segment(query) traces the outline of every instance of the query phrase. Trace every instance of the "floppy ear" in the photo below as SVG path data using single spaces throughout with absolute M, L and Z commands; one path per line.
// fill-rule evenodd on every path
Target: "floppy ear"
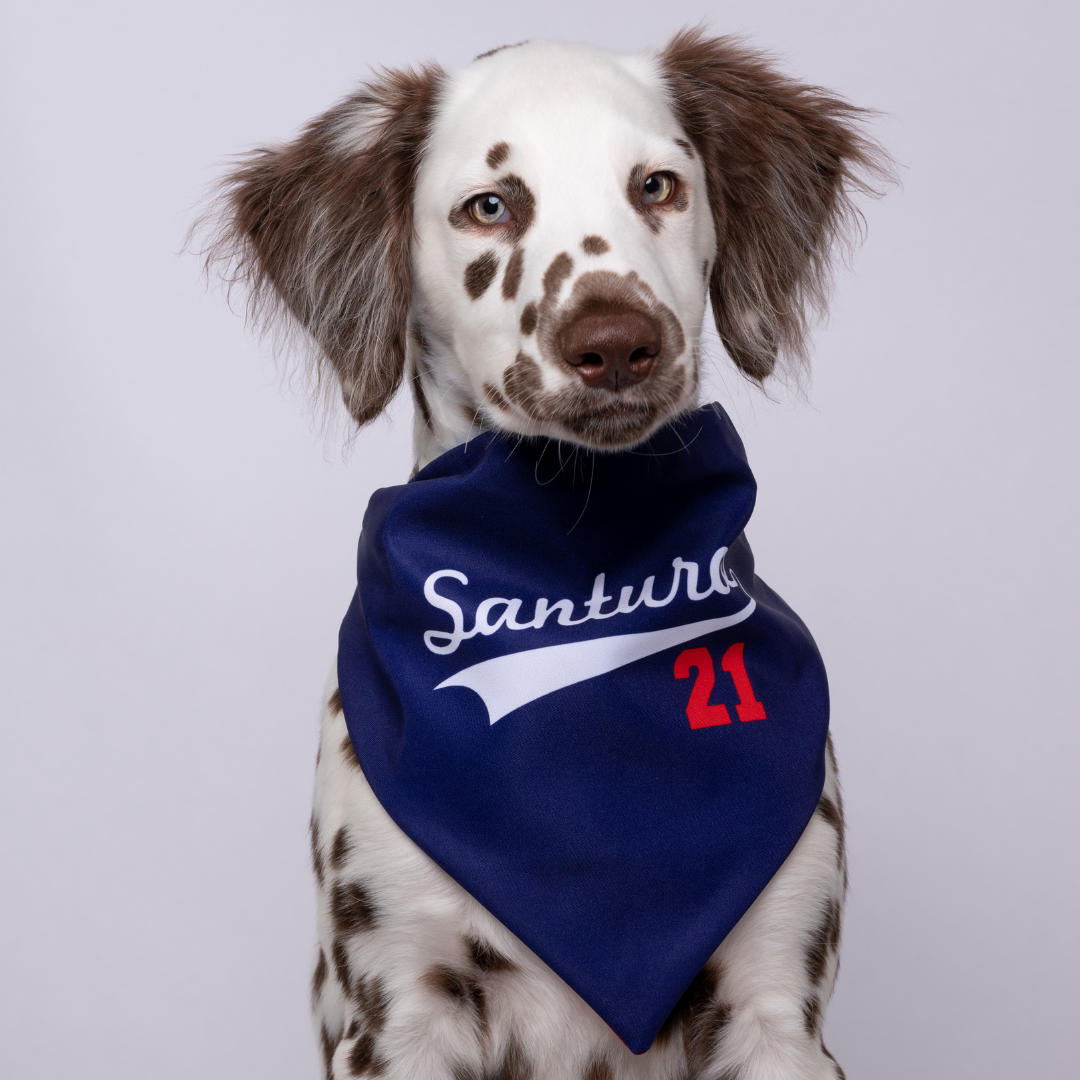
M 255 150 L 223 182 L 217 207 L 218 234 L 208 252 L 207 266 L 220 265 L 227 282 L 247 286 L 250 315 L 266 328 L 287 312 L 310 337 L 320 374 L 328 362 L 340 382 L 345 405 L 359 426 L 375 418 L 386 406 L 402 382 L 412 289 L 409 268 L 414 179 L 436 106 L 443 71 L 434 65 L 415 71 L 386 71 L 306 127 L 296 140 L 280 148 Z
M 773 372 L 779 355 L 799 366 L 806 362 L 810 316 L 825 313 L 833 246 L 857 233 L 862 219 L 851 199 L 852 191 L 875 193 L 869 181 L 890 179 L 888 156 L 858 131 L 858 122 L 870 114 L 818 88 L 797 83 L 776 71 L 764 54 L 751 50 L 735 37 L 708 38 L 700 27 L 679 32 L 659 56 L 677 117 L 703 160 L 719 250 L 709 286 L 718 331 L 729 354 L 743 372 L 760 383 Z

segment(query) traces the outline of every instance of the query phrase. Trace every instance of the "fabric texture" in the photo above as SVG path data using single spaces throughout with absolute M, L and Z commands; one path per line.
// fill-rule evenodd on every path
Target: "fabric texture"
M 644 1052 L 697 972 L 776 872 L 801 835 L 823 791 L 829 693 L 821 659 L 806 626 L 758 576 L 744 532 L 757 492 L 740 439 L 719 404 L 680 417 L 633 451 L 598 455 L 556 443 L 486 433 L 436 459 L 405 485 L 376 491 L 368 505 L 359 546 L 357 591 L 341 627 L 338 666 L 341 700 L 358 759 L 378 799 L 404 832 L 570 985 L 636 1053 Z

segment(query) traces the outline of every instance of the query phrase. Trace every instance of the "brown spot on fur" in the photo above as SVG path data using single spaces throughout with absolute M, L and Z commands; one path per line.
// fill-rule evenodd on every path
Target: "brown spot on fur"
M 760 382 L 771 374 L 781 353 L 798 365 L 806 363 L 810 315 L 824 310 L 831 273 L 831 252 L 836 243 L 857 234 L 860 218 L 851 198 L 852 191 L 873 192 L 872 183 L 892 179 L 887 156 L 857 129 L 868 114 L 819 88 L 798 83 L 775 70 L 768 58 L 732 37 L 710 38 L 699 28 L 678 32 L 660 56 L 679 123 L 702 158 L 718 246 L 710 290 L 717 326 L 726 350 L 746 375 Z
M 351 843 L 346 826 L 341 826 L 335 835 L 329 857 L 329 863 L 332 869 L 340 869 L 351 850 Z
M 841 911 L 839 901 L 830 897 L 826 902 L 820 925 L 813 935 L 807 949 L 806 960 L 807 973 L 812 985 L 818 986 L 824 978 L 830 956 L 838 950 L 839 946 L 841 926 Z
M 511 210 L 512 218 L 505 228 L 504 237 L 515 244 L 520 242 L 532 224 L 535 214 L 535 197 L 523 179 L 515 175 L 511 174 L 500 179 L 497 184 L 497 190 Z
M 335 688 L 328 701 L 327 708 L 331 715 L 337 715 L 343 712 L 343 706 L 339 688 Z
M 808 1034 L 811 1039 L 817 1039 L 821 1017 L 821 1004 L 818 998 L 814 997 L 805 1001 L 803 1006 L 804 1022 L 805 1027 Z
M 474 406 L 465 401 L 459 402 L 459 410 L 465 422 L 469 425 L 470 429 L 480 424 L 482 420 L 481 412 Z
M 325 1080 L 334 1080 L 333 1076 L 332 1059 L 340 1038 L 331 1035 L 325 1024 L 321 1024 L 320 1033 L 320 1046 L 323 1062 Z
M 731 1018 L 731 1007 L 718 999 L 723 974 L 712 965 L 706 965 L 684 993 L 658 1033 L 654 1045 L 662 1046 L 669 1042 L 681 1025 L 688 1073 L 691 1077 L 699 1075 L 714 1052 L 717 1044 Z
M 509 412 L 513 409 L 511 405 L 497 388 L 489 382 L 485 382 L 482 387 L 485 399 L 501 411 L 505 412 Z
M 681 138 L 675 138 L 673 141 L 684 150 L 689 158 L 693 159 L 695 156 L 692 145 L 687 141 Z
M 340 939 L 335 939 L 331 947 L 331 959 L 333 963 L 336 977 L 346 996 L 352 995 L 352 977 L 349 965 L 346 947 Z
M 582 1080 L 613 1080 L 614 1075 L 610 1064 L 604 1057 L 598 1056 L 589 1063 L 582 1075 Z
M 538 319 L 537 305 L 533 302 L 529 302 L 523 309 L 520 320 L 520 326 L 521 332 L 524 336 L 528 336 L 532 334 L 536 327 Z
M 348 936 L 372 929 L 377 923 L 379 918 L 377 908 L 363 882 L 338 883 L 332 891 L 330 909 L 336 932 L 341 935 Z
M 610 250 L 610 246 L 605 239 L 597 235 L 588 235 L 583 240 L 581 246 L 584 252 L 589 255 L 601 255 L 606 253 Z
M 375 1035 L 379 1034 L 384 1027 L 389 1006 L 389 998 L 382 979 L 378 976 L 373 976 L 369 979 L 357 978 L 352 989 L 352 996 L 364 1017 L 367 1028 Z
M 500 46 L 480 54 L 474 57 L 474 61 L 484 59 L 506 50 L 519 47 L 528 43 L 527 39 L 520 42 L 512 44 Z
M 543 381 L 539 366 L 535 360 L 523 352 L 518 352 L 514 363 L 504 373 L 503 382 L 509 398 L 523 408 L 528 415 L 535 419 L 543 419 L 539 411 L 544 394 Z
M 374 1038 L 371 1033 L 364 1033 L 356 1042 L 347 1055 L 347 1063 L 352 1076 L 373 1075 L 379 1075 L 386 1069 L 386 1063 L 376 1055 Z
M 314 1008 L 328 974 L 328 967 L 325 954 L 320 947 L 316 965 L 312 977 L 311 991 L 312 1007 Z
M 845 849 L 846 840 L 843 803 L 837 782 L 835 801 L 827 796 L 823 795 L 816 810 L 824 819 L 834 826 L 837 832 L 837 866 L 843 875 L 843 889 L 847 891 L 847 871 Z M 830 731 L 827 736 L 826 753 L 829 765 L 835 778 L 837 771 L 836 760 Z
M 345 405 L 359 426 L 381 414 L 403 379 L 412 291 L 409 251 L 413 233 L 413 195 L 415 179 L 445 73 L 435 65 L 413 71 L 385 71 L 305 127 L 300 136 L 282 148 L 255 150 L 224 181 L 215 211 L 217 235 L 206 252 L 207 267 L 219 269 L 226 282 L 246 285 L 251 318 L 265 327 L 293 317 L 317 344 L 317 364 L 329 367 L 340 380 Z
M 833 1063 L 838 1080 L 846 1080 L 845 1072 L 824 1044 L 822 1042 L 822 1050 L 825 1055 Z
M 705 1012 L 716 993 L 718 982 L 717 972 L 707 965 L 699 972 L 668 1015 L 655 1038 L 655 1045 L 662 1046 L 668 1043 L 679 1028 Z
M 487 1008 L 484 990 L 478 979 L 468 973 L 456 970 L 447 965 L 436 965 L 424 971 L 420 981 L 436 993 L 472 1010 L 479 1030 L 483 1033 L 487 1031 Z
M 486 974 L 516 970 L 517 965 L 494 948 L 491 944 L 480 939 L 472 938 L 466 942 L 470 957 L 474 965 Z
M 425 425 L 430 429 L 432 428 L 432 412 L 423 385 L 423 376 L 427 370 L 427 364 L 425 358 L 425 344 L 419 331 L 414 327 L 412 331 L 413 347 L 413 362 L 414 368 L 410 380 L 410 385 L 415 405 L 421 416 Z
M 573 265 L 573 258 L 566 252 L 562 252 L 554 257 L 543 276 L 542 282 L 545 299 L 552 300 L 557 296 L 562 284 L 572 273 Z
M 418 377 L 414 377 L 411 383 L 414 402 L 426 427 L 432 430 L 432 413 L 421 381 Z
M 705 260 L 703 263 L 703 279 L 707 281 L 709 274 L 709 261 Z
M 717 1002 L 703 1015 L 695 1018 L 693 1023 L 687 1026 L 684 1040 L 687 1064 L 691 1076 L 699 1075 L 714 1052 L 732 1015 L 731 1007 L 724 1002 Z
M 519 1042 L 515 1037 L 511 1035 L 501 1060 L 495 1070 L 491 1075 L 491 1080 L 529 1080 L 533 1075 L 533 1067 L 527 1058 Z
M 504 300 L 511 301 L 515 299 L 522 279 L 524 252 L 522 248 L 516 248 L 508 261 L 502 282 L 501 291 Z
M 510 153 L 510 147 L 507 142 L 502 141 L 493 145 L 489 150 L 486 156 L 486 163 L 490 169 L 497 169 L 506 161 Z
M 823 794 L 820 799 L 816 809 L 816 813 L 832 826 L 838 830 L 843 830 L 843 819 L 837 806 L 828 796 Z
M 320 847 L 319 826 L 313 815 L 309 824 L 312 863 L 313 869 L 318 884 L 321 888 L 324 883 L 324 865 Z
M 464 287 L 472 300 L 477 300 L 484 294 L 495 278 L 498 268 L 498 257 L 495 252 L 489 251 L 484 253 L 466 267 L 464 278 Z
M 356 756 L 355 749 L 350 736 L 347 733 L 340 746 L 340 752 L 347 765 L 360 771 L 360 766 Z

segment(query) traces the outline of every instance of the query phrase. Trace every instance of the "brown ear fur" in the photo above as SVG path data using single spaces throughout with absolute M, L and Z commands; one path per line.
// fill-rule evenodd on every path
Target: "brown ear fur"
M 415 71 L 386 71 L 306 127 L 298 138 L 282 148 L 255 150 L 223 182 L 218 206 L 219 232 L 208 252 L 207 266 L 220 265 L 227 282 L 248 287 L 250 316 L 266 327 L 287 311 L 314 342 L 319 371 L 327 361 L 340 381 L 344 403 L 359 426 L 379 416 L 403 381 L 411 288 L 408 257 L 413 227 L 412 199 L 415 176 L 435 109 L 443 71 L 435 65 Z
M 823 314 L 828 291 L 833 246 L 857 233 L 862 220 L 850 197 L 853 191 L 875 193 L 868 180 L 890 178 L 888 156 L 858 131 L 856 124 L 870 114 L 816 87 L 800 84 L 776 72 L 765 55 L 750 49 L 735 37 L 708 38 L 700 27 L 679 32 L 659 55 L 677 117 L 703 159 L 719 249 L 709 285 L 719 335 L 734 362 L 758 383 L 773 373 L 779 354 L 800 366 L 806 362 L 810 316 Z

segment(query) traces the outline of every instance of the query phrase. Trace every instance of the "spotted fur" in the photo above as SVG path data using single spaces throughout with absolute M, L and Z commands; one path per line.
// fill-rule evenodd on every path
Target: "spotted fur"
M 247 284 L 256 318 L 284 316 L 303 332 L 359 425 L 380 414 L 406 375 L 416 404 L 414 439 L 417 469 L 483 428 L 558 438 L 598 450 L 632 446 L 698 401 L 701 325 L 710 299 L 724 346 L 741 372 L 761 382 L 780 364 L 805 362 L 810 318 L 822 310 L 833 250 L 859 223 L 851 196 L 885 174 L 882 155 L 858 128 L 866 114 L 821 89 L 796 83 L 739 40 L 683 31 L 657 54 L 618 56 L 584 45 L 525 43 L 484 54 L 461 71 L 385 72 L 311 124 L 291 143 L 251 154 L 224 182 L 218 238 L 208 251 L 232 283 Z M 844 1074 L 821 1041 L 825 1010 L 837 975 L 846 869 L 843 810 L 831 741 L 821 801 L 789 858 L 685 991 L 648 1051 L 636 1059 L 577 995 L 401 832 L 375 798 L 351 744 L 335 681 L 325 697 L 311 828 L 318 936 L 310 979 L 314 1024 L 326 1078 L 374 1076 L 397 1080 L 830 1080 Z M 646 376 L 631 384 L 587 382 L 562 342 L 585 315 L 645 317 L 660 330 L 660 348 Z M 488 226 L 473 220 L 467 206 L 484 192 L 502 199 L 508 213 Z M 645 178 L 663 170 L 676 178 L 668 204 L 644 201 Z M 489 103 L 529 102 L 522 115 Z

